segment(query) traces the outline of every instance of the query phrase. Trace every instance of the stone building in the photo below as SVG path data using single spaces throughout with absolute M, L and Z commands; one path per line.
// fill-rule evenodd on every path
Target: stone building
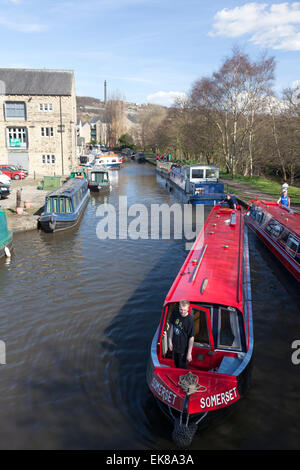
M 96 142 L 102 145 L 107 145 L 107 124 L 105 118 L 95 117 L 94 116 L 91 120 L 90 124 L 91 130 L 91 140 Z
M 1 101 L 0 112 L 0 163 L 17 164 L 28 170 L 30 175 L 69 175 L 71 169 L 76 161 L 76 101 L 74 75 L 73 71 L 58 70 L 6 69 L 0 69 L 0 97 Z

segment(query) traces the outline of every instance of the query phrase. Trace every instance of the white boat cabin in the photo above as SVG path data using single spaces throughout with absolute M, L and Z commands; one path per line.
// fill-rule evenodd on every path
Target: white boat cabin
M 187 177 L 190 181 L 195 183 L 210 182 L 218 182 L 219 178 L 219 168 L 214 166 L 198 165 L 192 165 L 188 167 L 186 167 Z

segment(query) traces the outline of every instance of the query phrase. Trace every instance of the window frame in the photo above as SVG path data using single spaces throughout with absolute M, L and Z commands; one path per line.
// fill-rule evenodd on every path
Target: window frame
M 4 109 L 5 121 L 21 121 L 26 120 L 26 103 L 23 101 L 6 101 L 4 104 Z M 7 105 L 23 105 L 23 112 L 22 116 L 20 115 L 16 115 L 8 116 L 7 113 Z M 15 112 L 17 110 L 16 108 Z
M 15 148 L 24 149 L 28 149 L 28 132 L 27 127 L 23 126 L 7 126 L 6 129 L 6 140 L 7 148 L 11 149 Z M 11 146 L 11 139 L 20 140 L 20 146 Z
M 205 321 L 207 334 L 208 338 L 209 344 L 201 343 L 196 341 L 196 331 L 195 333 L 194 342 L 194 346 L 200 348 L 211 350 L 214 348 L 214 344 L 212 328 L 212 316 L 211 307 L 207 306 L 200 306 L 193 303 L 191 303 L 190 306 L 190 314 L 192 314 L 194 319 L 194 324 L 195 322 L 195 311 L 199 311 L 204 314 Z
M 226 351 L 243 352 L 243 341 L 240 321 L 239 320 L 240 315 L 237 309 L 231 307 L 219 306 L 217 310 L 217 322 L 216 341 L 215 350 L 222 351 Z M 227 312 L 230 314 L 235 314 L 235 326 L 237 329 L 237 337 L 239 341 L 239 347 L 235 346 L 232 346 L 221 344 L 221 336 L 220 338 L 222 324 L 221 313 L 222 311 Z M 231 330 L 234 335 L 234 332 L 231 325 Z M 229 317 L 230 325 L 231 323 L 231 318 Z M 235 335 L 234 338 L 235 340 Z
M 191 168 L 191 179 L 204 179 L 204 169 Z M 195 176 L 192 174 L 196 171 L 197 172 L 202 172 L 202 176 Z

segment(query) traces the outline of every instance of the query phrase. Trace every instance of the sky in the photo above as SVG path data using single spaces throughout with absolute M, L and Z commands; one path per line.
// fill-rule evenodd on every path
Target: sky
M 11 68 L 40 68 L 74 70 L 77 96 L 90 96 L 104 100 L 104 80 L 106 80 L 108 97 L 118 95 L 128 102 L 139 103 L 153 103 L 170 106 L 176 97 L 189 93 L 194 82 L 204 76 L 209 76 L 220 67 L 225 58 L 231 55 L 233 47 L 238 46 L 254 61 L 265 51 L 276 59 L 276 79 L 274 85 L 275 92 L 280 94 L 283 88 L 294 86 L 300 79 L 300 2 L 265 1 L 248 2 L 228 0 L 66 0 L 0 0 L 0 67 Z

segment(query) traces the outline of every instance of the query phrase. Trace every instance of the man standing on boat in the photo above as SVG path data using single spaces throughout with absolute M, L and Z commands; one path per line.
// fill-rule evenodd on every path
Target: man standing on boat
M 229 208 L 234 209 L 236 209 L 237 205 L 235 197 L 230 195 L 231 194 L 227 193 L 225 198 L 223 202 L 226 202 L 228 204 Z
M 176 367 L 186 369 L 188 368 L 188 364 L 192 359 L 192 350 L 194 342 L 194 320 L 193 315 L 189 315 L 189 308 L 190 304 L 186 299 L 179 302 L 179 312 L 175 311 L 172 315 L 170 322 L 171 322 L 169 337 L 169 348 L 173 353 L 174 362 Z
M 287 207 L 290 208 L 290 199 L 287 194 L 287 190 L 283 190 L 281 195 L 277 202 L 277 203 Z

